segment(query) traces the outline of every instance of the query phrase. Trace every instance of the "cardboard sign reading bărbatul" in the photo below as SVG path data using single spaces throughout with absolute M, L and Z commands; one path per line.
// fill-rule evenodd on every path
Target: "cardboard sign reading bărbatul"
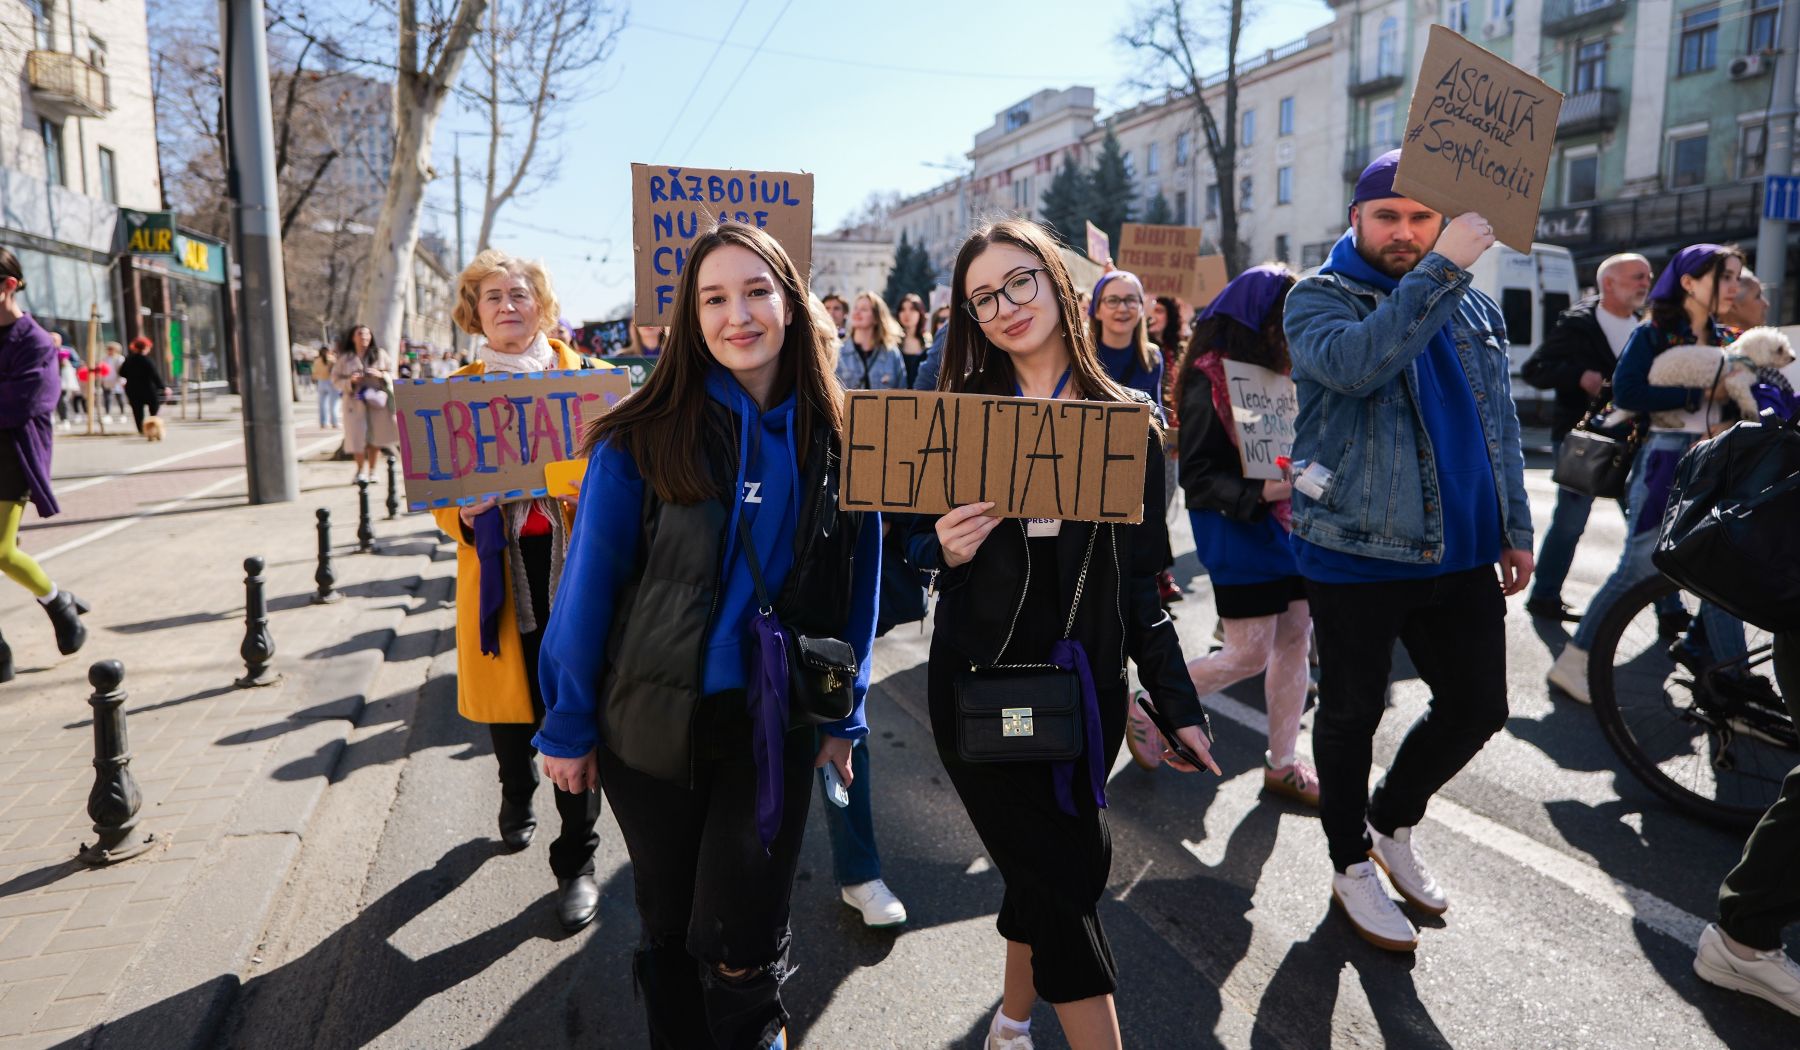
M 852 391 L 847 397 L 840 509 L 938 514 L 968 503 L 994 501 L 993 516 L 1136 523 L 1142 521 L 1150 407 L 1140 403 L 1053 400 L 928 392 Z
M 545 470 L 548 463 L 574 458 L 586 425 L 631 393 L 630 378 L 624 369 L 593 369 L 524 373 L 495 372 L 433 380 L 403 380 L 396 382 L 395 401 L 400 427 L 400 457 L 409 511 L 477 502 L 492 495 L 503 501 L 548 495 Z
M 1199 256 L 1203 233 L 1201 228 L 1127 223 L 1122 226 L 1120 245 L 1114 261 L 1118 268 L 1136 274 L 1143 284 L 1146 296 L 1173 296 L 1195 308 L 1207 306 L 1229 280 L 1224 260 L 1220 255 Z
M 1473 211 L 1489 220 L 1499 241 L 1526 254 L 1530 253 L 1563 96 L 1547 84 L 1443 26 L 1433 25 L 1410 107 L 1394 188 L 1398 195 L 1409 197 L 1451 217 Z
M 784 247 L 804 280 L 810 274 L 813 219 L 813 175 L 804 173 L 738 171 L 632 164 L 633 247 L 635 255 L 635 303 L 633 321 L 641 325 L 668 325 L 675 292 L 692 241 L 721 221 L 734 221 L 765 229 Z
M 1227 359 L 1223 363 L 1244 476 L 1253 479 L 1282 480 L 1285 474 L 1277 459 L 1291 457 L 1298 409 L 1296 386 L 1290 378 L 1272 370 Z

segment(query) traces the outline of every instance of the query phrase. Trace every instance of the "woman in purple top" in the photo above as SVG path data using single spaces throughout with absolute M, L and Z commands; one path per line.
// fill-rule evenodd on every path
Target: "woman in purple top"
M 72 594 L 58 589 L 37 562 L 17 546 L 17 536 L 27 501 L 35 504 L 41 517 L 53 516 L 59 509 L 50 487 L 53 415 L 61 394 L 56 345 L 47 332 L 18 307 L 17 298 L 25 287 L 21 266 L 12 252 L 0 247 L 0 572 L 29 590 L 45 609 L 53 624 L 59 650 L 66 656 L 79 650 L 87 638 L 80 617 L 90 606 Z M 0 640 L 0 683 L 14 677 L 11 649 Z

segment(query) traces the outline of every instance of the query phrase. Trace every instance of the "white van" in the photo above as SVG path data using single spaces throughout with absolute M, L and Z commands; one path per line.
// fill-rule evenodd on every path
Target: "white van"
M 1473 286 L 1490 296 L 1500 306 L 1506 325 L 1513 382 L 1512 391 L 1522 425 L 1549 426 L 1554 402 L 1553 391 L 1541 391 L 1519 378 L 1521 368 L 1562 313 L 1578 300 L 1580 291 L 1574 260 L 1568 248 L 1535 242 L 1529 256 L 1499 243 L 1487 252 L 1473 266 Z

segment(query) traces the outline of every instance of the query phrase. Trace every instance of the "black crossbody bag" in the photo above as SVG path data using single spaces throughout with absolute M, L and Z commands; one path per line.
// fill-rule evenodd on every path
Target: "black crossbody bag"
M 1648 434 L 1648 421 L 1639 416 L 1618 427 L 1602 427 L 1597 420 L 1605 405 L 1596 399 L 1582 419 L 1562 440 L 1558 447 L 1551 480 L 1560 486 L 1593 498 L 1621 499 L 1624 495 L 1630 470 L 1638 451 Z
M 860 668 L 853 646 L 841 639 L 808 637 L 782 625 L 781 633 L 786 645 L 789 676 L 789 727 L 815 726 L 839 721 L 850 716 L 854 707 L 853 687 Z M 760 563 L 744 518 L 739 515 L 738 530 L 751 574 L 760 611 L 773 614 L 773 605 L 762 575 Z
M 958 754 L 965 762 L 1071 761 L 1083 754 L 1083 696 L 1077 673 L 1047 663 L 972 666 L 958 673 L 954 683 Z M 1100 526 L 1095 525 L 1089 540 L 1063 637 L 1071 638 Z

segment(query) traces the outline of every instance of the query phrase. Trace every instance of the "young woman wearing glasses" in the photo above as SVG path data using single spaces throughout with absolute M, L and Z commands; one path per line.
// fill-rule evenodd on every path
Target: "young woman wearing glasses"
M 1110 869 L 1110 840 L 1103 815 L 1105 778 L 1124 735 L 1128 654 L 1181 741 L 1213 769 L 1199 700 L 1188 678 L 1174 626 L 1159 604 L 1155 579 L 1167 528 L 1154 510 L 1139 525 L 989 518 L 993 503 L 976 503 L 918 522 L 912 541 L 913 564 L 935 568 L 940 599 L 929 665 L 929 708 L 940 759 L 1006 885 L 996 927 L 1007 942 L 1004 995 L 985 1044 L 994 1050 L 1027 1050 L 1031 1007 L 1039 996 L 1052 1003 L 1070 1044 L 1079 1050 L 1120 1046 L 1113 996 L 1117 972 L 1095 908 Z M 953 303 L 939 386 L 946 391 L 1092 401 L 1148 400 L 1107 375 L 1080 320 L 1075 290 L 1047 232 L 1030 221 L 1009 219 L 979 229 L 962 248 L 953 270 Z M 1071 762 L 965 760 L 958 736 L 957 691 L 1004 665 L 1054 665 L 1080 682 L 1084 751 Z M 1145 504 L 1162 506 L 1161 426 L 1146 434 Z

